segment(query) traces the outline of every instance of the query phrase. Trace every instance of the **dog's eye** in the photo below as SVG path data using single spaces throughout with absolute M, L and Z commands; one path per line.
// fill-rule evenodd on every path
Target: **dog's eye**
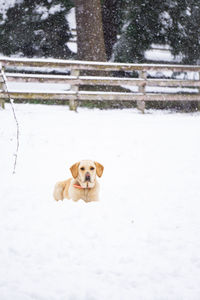
M 94 167 L 90 167 L 91 172 L 93 169 L 94 171 Z
M 83 171 L 86 169 L 83 167 L 81 167 L 80 170 Z

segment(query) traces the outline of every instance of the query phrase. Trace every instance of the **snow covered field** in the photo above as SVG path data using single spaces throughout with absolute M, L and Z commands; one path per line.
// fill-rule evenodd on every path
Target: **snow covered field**
M 0 199 L 1 203 L 0 218 L 0 300 L 138 300 L 200 300 L 200 188 L 199 184 L 200 172 L 200 114 L 179 114 L 155 111 L 142 115 L 136 110 L 110 110 L 106 111 L 79 109 L 79 113 L 70 112 L 66 106 L 15 105 L 20 127 L 20 147 L 16 174 L 12 176 L 13 160 L 16 144 L 15 136 L 16 130 L 10 106 L 7 103 L 5 111 L 0 110 Z M 100 202 L 86 204 L 82 201 L 77 203 L 67 200 L 55 202 L 52 197 L 53 188 L 56 181 L 70 176 L 69 167 L 76 161 L 87 158 L 97 160 L 105 166 L 104 175 L 99 180 L 101 187 Z

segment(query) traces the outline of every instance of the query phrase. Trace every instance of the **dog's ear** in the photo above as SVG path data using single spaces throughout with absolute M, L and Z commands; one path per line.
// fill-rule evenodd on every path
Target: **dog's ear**
M 103 165 L 99 164 L 101 163 L 95 162 L 94 162 L 96 166 L 96 172 L 99 178 L 100 177 L 101 177 L 103 173 L 104 168 Z
M 78 174 L 78 169 L 80 162 L 79 162 L 75 163 L 75 164 L 71 166 L 70 170 L 72 174 L 73 177 L 76 178 L 77 178 Z

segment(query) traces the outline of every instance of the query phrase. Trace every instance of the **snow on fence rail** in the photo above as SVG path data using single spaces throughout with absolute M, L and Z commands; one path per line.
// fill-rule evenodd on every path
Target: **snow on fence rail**
M 200 66 L 184 65 L 146 64 L 133 64 L 100 62 L 94 62 L 40 59 L 32 59 L 0 58 L 0 66 L 4 70 L 9 88 L 9 94 L 14 99 L 66 100 L 70 100 L 70 109 L 76 110 L 78 101 L 86 100 L 127 101 L 136 101 L 139 109 L 144 111 L 146 101 L 200 101 L 200 79 L 199 81 Z M 5 84 L 1 75 L 0 78 L 0 101 L 3 108 L 4 102 L 8 97 L 5 88 Z M 38 84 L 38 90 L 30 91 L 30 83 Z M 49 84 L 54 86 L 54 90 L 44 90 L 44 84 Z M 17 90 L 16 86 L 19 83 L 23 84 L 23 88 Z M 81 90 L 82 85 L 88 88 L 85 90 Z M 96 89 L 91 91 L 92 86 Z M 115 91 L 116 87 L 119 90 Z

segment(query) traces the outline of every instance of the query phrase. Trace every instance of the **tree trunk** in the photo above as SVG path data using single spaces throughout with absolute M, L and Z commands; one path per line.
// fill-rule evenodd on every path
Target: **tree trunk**
M 103 29 L 104 33 L 105 45 L 107 57 L 108 61 L 110 59 L 112 55 L 113 49 L 114 44 L 117 42 L 117 33 L 119 20 L 118 19 L 118 15 L 117 8 L 118 10 L 117 4 L 117 0 L 104 0 L 102 8 L 103 22 Z
M 78 55 L 78 60 L 95 61 L 106 61 L 106 56 L 104 40 L 102 20 L 101 4 L 101 0 L 74 0 L 76 8 L 77 37 Z

